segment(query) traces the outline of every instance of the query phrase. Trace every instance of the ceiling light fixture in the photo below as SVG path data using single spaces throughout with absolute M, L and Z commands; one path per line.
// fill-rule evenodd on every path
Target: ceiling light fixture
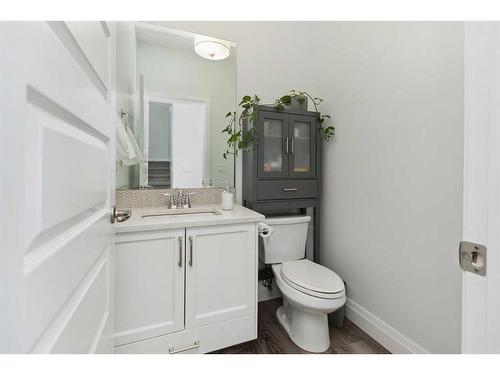
M 230 55 L 230 45 L 227 41 L 206 36 L 197 34 L 194 38 L 194 49 L 197 54 L 202 57 L 211 60 L 222 60 L 226 58 Z

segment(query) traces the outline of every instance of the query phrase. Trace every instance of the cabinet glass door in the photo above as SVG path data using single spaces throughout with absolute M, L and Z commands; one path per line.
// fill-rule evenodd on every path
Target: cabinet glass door
M 258 173 L 259 177 L 284 177 L 288 176 L 288 154 L 289 150 L 288 137 L 288 127 L 286 115 L 278 113 L 267 112 L 260 112 L 259 117 L 258 138 L 259 136 L 258 169 Z
M 316 149 L 317 123 L 315 118 L 306 116 L 300 116 L 290 115 L 289 120 L 290 154 L 290 162 L 289 177 L 316 178 Z

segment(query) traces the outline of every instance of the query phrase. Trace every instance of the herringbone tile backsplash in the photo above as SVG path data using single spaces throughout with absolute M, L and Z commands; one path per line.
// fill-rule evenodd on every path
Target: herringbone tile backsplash
M 116 203 L 117 208 L 121 209 L 141 207 L 150 207 L 167 206 L 169 198 L 161 194 L 165 193 L 170 193 L 181 190 L 184 192 L 195 192 L 191 199 L 193 205 L 197 205 L 215 203 L 221 203 L 221 194 L 224 189 L 222 188 L 196 188 L 194 189 L 147 189 L 125 190 L 116 190 Z M 235 193 L 235 188 L 230 188 L 231 192 Z

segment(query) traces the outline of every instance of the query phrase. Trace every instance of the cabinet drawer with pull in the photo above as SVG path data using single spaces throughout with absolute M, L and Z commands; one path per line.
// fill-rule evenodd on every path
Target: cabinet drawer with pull
M 257 315 L 253 314 L 192 329 L 189 329 L 166 335 L 163 335 L 118 346 L 114 348 L 114 354 L 197 354 L 210 352 L 244 342 L 257 339 Z
M 318 180 L 270 180 L 268 181 L 258 181 L 257 191 L 258 199 L 261 200 L 300 198 L 313 198 L 318 196 L 319 192 Z

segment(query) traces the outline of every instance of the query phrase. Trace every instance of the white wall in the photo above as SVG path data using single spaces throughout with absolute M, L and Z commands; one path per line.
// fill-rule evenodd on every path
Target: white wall
M 235 78 L 236 74 L 234 57 L 226 60 L 218 61 L 209 61 L 198 56 L 192 51 L 188 52 L 140 43 L 137 49 L 137 65 L 138 73 L 144 75 L 145 85 L 145 91 L 170 98 L 207 101 L 208 105 L 208 156 L 208 172 L 216 186 L 223 186 L 225 180 L 230 179 L 229 184 L 233 185 L 234 175 L 232 160 L 223 160 L 222 155 L 225 149 L 225 138 L 220 132 L 226 125 L 225 115 L 234 108 L 236 95 Z
M 324 147 L 324 163 L 321 261 L 345 279 L 348 286 L 348 295 L 380 328 L 371 334 L 390 334 L 395 339 L 384 342 L 394 351 L 458 352 L 460 348 L 460 312 L 461 282 L 457 259 L 457 247 L 461 236 L 463 133 L 463 23 L 435 23 L 283 22 L 165 22 L 166 26 L 225 38 L 237 42 L 237 74 L 238 96 L 257 93 L 268 102 L 291 88 L 307 90 L 325 99 L 323 110 L 334 115 L 337 128 L 337 139 Z M 241 164 L 237 163 L 237 192 L 241 198 Z
M 131 22 L 116 22 L 117 47 L 116 58 L 116 109 L 119 114 L 121 109 L 129 113 L 129 124 L 133 129 L 134 109 L 134 97 L 136 90 L 136 45 L 134 24 Z M 128 187 L 130 179 L 131 167 L 122 166 L 117 166 L 116 175 L 116 188 Z
M 333 25 L 322 25 L 318 30 L 328 44 L 318 56 L 318 70 L 324 74 L 318 93 L 326 99 L 324 109 L 335 115 L 338 136 L 333 144 L 325 147 L 323 193 L 322 262 L 336 271 L 347 281 L 349 298 L 426 350 L 432 352 L 460 352 L 461 273 L 457 263 L 457 247 L 461 238 L 463 145 L 463 23 L 337 23 Z

